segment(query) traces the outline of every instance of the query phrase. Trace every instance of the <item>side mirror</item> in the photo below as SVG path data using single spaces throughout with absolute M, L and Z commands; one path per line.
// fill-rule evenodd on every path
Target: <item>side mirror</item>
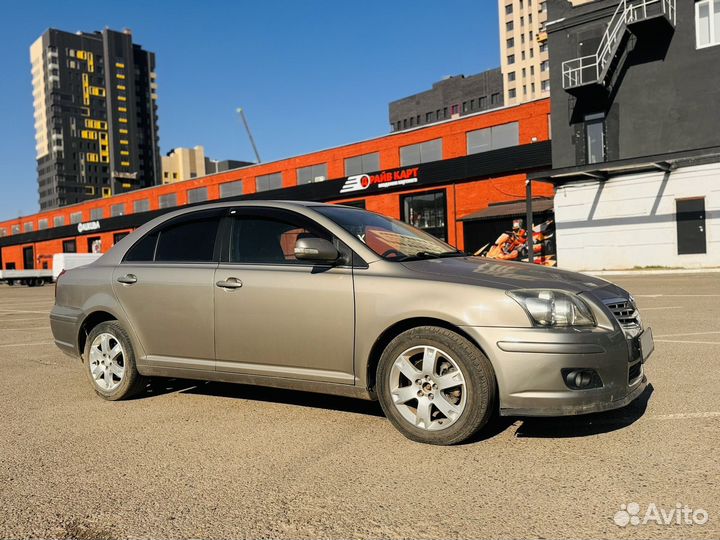
M 315 237 L 305 237 L 296 239 L 294 250 L 295 257 L 300 260 L 330 263 L 336 262 L 340 256 L 340 253 L 332 243 L 324 239 Z

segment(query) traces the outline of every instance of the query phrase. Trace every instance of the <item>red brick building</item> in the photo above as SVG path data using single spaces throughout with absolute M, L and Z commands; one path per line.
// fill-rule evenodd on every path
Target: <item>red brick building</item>
M 471 228 L 471 222 L 462 218 L 483 219 L 482 211 L 491 205 L 524 199 L 527 173 L 549 167 L 551 162 L 549 135 L 549 100 L 540 100 L 517 106 L 497 109 L 399 132 L 360 142 L 267 163 L 249 166 L 178 183 L 153 187 L 0 222 L 0 263 L 3 269 L 49 268 L 53 254 L 64 252 L 90 253 L 94 246 L 105 252 L 123 236 L 146 221 L 175 207 L 215 200 L 270 199 L 310 200 L 360 205 L 369 210 L 408 221 L 441 237 L 461 249 L 473 250 L 494 234 L 494 229 L 483 236 L 483 227 Z M 536 197 L 552 197 L 552 186 L 539 182 L 532 187 Z M 493 207 L 493 219 L 512 219 Z

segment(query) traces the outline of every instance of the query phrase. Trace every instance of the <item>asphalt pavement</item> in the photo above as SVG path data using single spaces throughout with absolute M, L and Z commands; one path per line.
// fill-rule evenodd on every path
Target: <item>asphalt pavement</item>
M 653 328 L 657 347 L 645 369 L 652 387 L 635 403 L 618 411 L 581 417 L 542 419 L 498 419 L 472 443 L 454 447 L 436 447 L 413 443 L 394 430 L 376 403 L 297 392 L 236 385 L 157 379 L 142 396 L 126 402 L 106 402 L 95 396 L 79 362 L 61 354 L 52 343 L 48 315 L 53 299 L 53 288 L 0 287 L 0 537 L 147 538 L 445 538 L 510 537 L 720 538 L 720 316 L 720 274 L 608 276 L 637 296 L 645 322 Z

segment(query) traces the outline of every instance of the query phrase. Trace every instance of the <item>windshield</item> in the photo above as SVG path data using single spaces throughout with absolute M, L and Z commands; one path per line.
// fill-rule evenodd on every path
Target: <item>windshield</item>
M 387 260 L 402 261 L 453 256 L 460 256 L 465 254 L 448 244 L 418 229 L 403 222 L 357 208 L 338 206 L 323 206 L 313 208 L 356 237 L 377 254 Z

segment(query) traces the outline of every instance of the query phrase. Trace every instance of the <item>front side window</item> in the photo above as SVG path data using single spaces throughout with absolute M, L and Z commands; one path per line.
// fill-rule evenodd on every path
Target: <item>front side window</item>
M 247 214 L 236 217 L 233 222 L 229 255 L 229 261 L 233 263 L 256 264 L 309 264 L 305 261 L 298 260 L 295 256 L 294 251 L 296 240 L 303 236 L 317 237 L 332 241 L 332 237 L 325 231 L 301 220 L 293 219 L 293 216 L 271 216 Z
M 720 45 L 720 0 L 698 0 L 695 5 L 696 43 L 697 48 L 702 48 L 716 45 Z
M 401 166 L 407 166 L 416 164 L 441 160 L 443 150 L 442 139 L 441 138 L 412 145 L 406 146 L 400 148 L 400 156 Z
M 458 250 L 428 233 L 416 228 L 401 221 L 360 209 L 337 205 L 314 207 L 315 210 L 333 221 L 363 243 L 376 254 L 387 260 L 400 262 L 409 260 L 463 255 Z

